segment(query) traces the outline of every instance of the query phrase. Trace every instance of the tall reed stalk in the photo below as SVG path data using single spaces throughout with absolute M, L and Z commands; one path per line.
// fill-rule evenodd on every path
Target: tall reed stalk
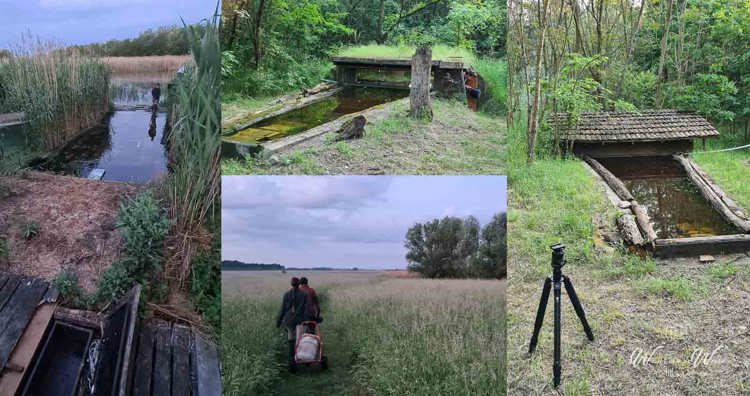
M 171 171 L 168 178 L 167 185 L 172 217 L 175 221 L 175 233 L 179 238 L 179 264 L 170 270 L 170 277 L 178 279 L 182 287 L 191 272 L 191 261 L 198 247 L 205 244 L 206 222 L 216 215 L 216 204 L 219 196 L 220 166 L 219 138 L 220 128 L 220 57 L 217 14 L 211 20 L 207 21 L 205 30 L 185 25 L 185 31 L 191 50 L 194 63 L 185 68 L 185 72 L 176 76 L 172 83 L 175 101 L 173 111 L 174 121 L 169 140 Z
M 0 113 L 9 112 L 25 112 L 28 123 L 27 139 L 32 148 L 50 150 L 57 148 L 65 144 L 82 130 L 93 126 L 100 122 L 109 109 L 108 93 L 109 79 L 109 70 L 103 63 L 94 58 L 84 56 L 77 52 L 68 52 L 56 50 L 51 47 L 37 44 L 31 49 L 18 50 L 0 65 Z

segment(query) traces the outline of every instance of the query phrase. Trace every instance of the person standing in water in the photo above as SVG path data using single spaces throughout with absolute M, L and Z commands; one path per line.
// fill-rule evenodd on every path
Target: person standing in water
M 157 109 L 159 104 L 161 91 L 160 87 L 160 83 L 156 83 L 154 87 L 153 87 L 151 91 L 152 97 L 152 106 Z

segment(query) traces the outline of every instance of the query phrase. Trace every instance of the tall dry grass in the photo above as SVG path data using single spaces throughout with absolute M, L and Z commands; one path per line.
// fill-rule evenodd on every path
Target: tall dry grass
M 117 75 L 124 74 L 134 75 L 146 73 L 174 73 L 184 64 L 188 62 L 192 59 L 191 55 L 165 55 L 161 56 L 118 57 L 104 57 L 100 58 L 102 62 L 109 66 L 112 72 Z
M 107 67 L 97 59 L 83 55 L 77 52 L 64 53 L 51 47 L 35 44 L 33 48 L 18 50 L 0 65 L 0 112 L 25 112 L 28 122 L 28 139 L 31 146 L 37 149 L 51 150 L 62 146 L 84 129 L 91 127 L 100 122 L 109 108 L 108 96 L 110 75 Z
M 367 389 L 369 395 L 505 395 L 505 286 L 500 280 L 481 280 L 394 279 L 381 274 L 363 271 L 357 273 L 299 272 L 283 274 L 277 272 L 223 273 L 222 341 L 223 347 L 223 390 L 228 395 L 255 394 L 272 394 L 290 380 L 302 390 L 314 385 L 321 391 L 331 391 L 312 377 L 308 383 L 303 375 L 286 377 L 283 356 L 285 346 L 283 333 L 274 327 L 275 316 L 291 276 L 307 276 L 321 298 L 324 321 L 320 328 L 331 367 L 347 379 L 330 378 L 347 384 L 346 389 L 338 388 L 334 395 L 355 394 L 357 389 Z

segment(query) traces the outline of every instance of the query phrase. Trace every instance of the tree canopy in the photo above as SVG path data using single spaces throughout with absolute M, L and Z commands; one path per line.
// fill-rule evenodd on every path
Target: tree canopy
M 408 229 L 405 237 L 406 257 L 410 270 L 429 278 L 461 278 L 466 277 L 489 278 L 500 278 L 506 276 L 506 213 L 497 213 L 483 229 L 476 218 L 472 216 L 463 219 L 456 217 L 446 217 L 423 223 L 417 223 Z

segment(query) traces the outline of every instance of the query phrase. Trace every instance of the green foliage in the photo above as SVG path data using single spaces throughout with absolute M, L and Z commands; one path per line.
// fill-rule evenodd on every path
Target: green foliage
M 191 283 L 191 295 L 199 311 L 207 322 L 217 331 L 221 328 L 221 285 L 220 252 L 219 239 L 215 237 L 214 242 L 210 250 L 198 254 L 193 260 Z
M 83 302 L 85 298 L 84 294 L 78 283 L 78 279 L 74 273 L 68 270 L 63 270 L 57 274 L 52 283 L 59 293 L 61 297 L 61 303 L 64 304 L 74 306 L 84 306 Z
M 691 300 L 694 296 L 695 292 L 691 286 L 691 280 L 682 277 L 675 279 L 650 279 L 644 282 L 643 285 L 644 290 L 649 293 L 661 296 L 666 296 L 685 301 Z
M 172 217 L 176 220 L 177 233 L 190 235 L 200 230 L 214 213 L 214 206 L 219 193 L 220 161 L 220 87 L 221 71 L 218 29 L 216 16 L 199 29 L 194 26 L 185 26 L 185 31 L 194 59 L 195 66 L 187 69 L 185 73 L 176 77 L 173 81 L 177 103 L 176 121 L 169 137 L 169 147 L 172 160 L 171 171 L 167 180 L 167 194 Z M 189 268 L 184 267 L 179 279 L 187 279 Z
M 505 262 L 506 247 L 505 242 L 505 213 L 495 215 L 481 232 L 479 222 L 472 216 L 465 219 L 447 217 L 424 223 L 417 223 L 407 230 L 405 238 L 406 256 L 410 270 L 429 278 L 456 278 L 465 277 L 500 278 L 506 274 Z
M 152 281 L 157 273 L 162 272 L 164 242 L 170 227 L 170 223 L 164 210 L 153 196 L 151 191 L 147 190 L 136 196 L 121 203 L 117 219 L 118 230 L 123 238 L 124 252 L 121 258 L 104 272 L 94 294 L 90 299 L 91 303 L 103 303 L 118 297 L 128 290 L 136 281 L 144 287 L 146 294 L 157 294 L 160 290 L 160 284 Z
M 29 124 L 24 125 L 29 150 L 54 149 L 61 146 L 82 130 L 99 123 L 108 110 L 109 76 L 109 68 L 98 59 L 82 56 L 76 53 L 65 54 L 61 51 L 51 50 L 45 47 L 19 50 L 10 58 L 0 64 L 0 113 L 17 112 L 24 112 Z
M 727 263 L 723 264 L 717 264 L 709 268 L 709 273 L 713 278 L 718 279 L 725 279 L 734 276 L 737 272 L 737 268 L 731 263 Z
M 37 236 L 38 234 L 38 226 L 35 222 L 31 221 L 27 221 L 22 225 L 22 229 L 21 231 L 22 237 L 26 240 L 30 240 Z
M 666 106 L 684 110 L 692 110 L 714 121 L 732 121 L 736 116 L 732 110 L 736 102 L 735 95 L 738 91 L 734 82 L 729 80 L 726 76 L 714 74 L 696 74 L 692 84 L 686 85 L 676 84 L 670 85 L 666 91 Z
M 504 59 L 484 58 L 479 58 L 472 61 L 472 66 L 478 73 L 485 84 L 485 91 L 481 93 L 487 98 L 480 106 L 479 110 L 495 116 L 500 116 L 505 114 L 506 110 L 508 70 L 507 63 Z
M 188 54 L 188 45 L 180 27 L 176 26 L 165 26 L 154 29 L 149 29 L 139 34 L 137 38 L 120 40 L 110 40 L 104 43 L 98 43 L 86 45 L 73 46 L 71 49 L 77 49 L 100 56 L 112 56 L 116 57 L 135 56 L 181 55 Z

